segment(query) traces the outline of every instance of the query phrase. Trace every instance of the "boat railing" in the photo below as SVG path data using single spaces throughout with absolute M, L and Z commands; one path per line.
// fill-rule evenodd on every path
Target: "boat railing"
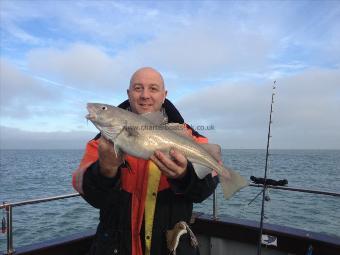
M 6 210 L 6 219 L 5 226 L 1 226 L 6 229 L 7 247 L 7 253 L 4 254 L 15 254 L 15 250 L 13 246 L 13 228 L 12 224 L 13 208 L 21 206 L 41 203 L 70 198 L 80 196 L 80 193 L 74 193 L 62 195 L 43 198 L 10 203 L 4 202 L 0 206 L 0 210 Z M 331 196 L 340 197 L 340 193 L 336 192 L 332 192 L 319 190 L 305 189 L 293 187 L 282 186 L 278 186 L 266 185 L 267 188 L 278 189 L 282 190 L 300 192 L 317 194 Z M 217 219 L 218 217 L 217 194 L 214 191 L 213 200 L 213 219 Z M 252 187 L 258 187 L 263 188 L 263 184 L 256 184 L 250 183 L 249 186 Z
M 3 202 L 2 206 L 0 204 L 0 209 L 4 209 L 6 212 L 6 221 L 5 226 L 1 226 L 6 229 L 7 247 L 7 253 L 4 254 L 14 254 L 15 250 L 13 246 L 13 227 L 12 225 L 13 207 L 42 203 L 57 200 L 80 196 L 80 194 L 78 193 L 73 193 L 71 194 L 62 195 L 50 197 L 45 198 L 35 199 L 23 201 L 11 203 Z

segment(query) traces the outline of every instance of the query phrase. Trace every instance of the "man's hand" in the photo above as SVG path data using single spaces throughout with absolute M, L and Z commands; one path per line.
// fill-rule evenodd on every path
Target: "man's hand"
M 114 151 L 114 144 L 107 140 L 103 137 L 102 136 L 99 140 L 98 153 L 100 170 L 101 174 L 107 177 L 114 177 L 117 173 L 118 167 L 123 163 L 123 159 L 121 155 L 117 157 Z
M 170 155 L 173 158 L 170 158 L 160 151 L 156 150 L 150 159 L 157 165 L 160 170 L 166 177 L 175 179 L 184 177 L 187 171 L 187 168 L 188 162 L 185 156 L 181 153 L 172 149 L 171 148 Z

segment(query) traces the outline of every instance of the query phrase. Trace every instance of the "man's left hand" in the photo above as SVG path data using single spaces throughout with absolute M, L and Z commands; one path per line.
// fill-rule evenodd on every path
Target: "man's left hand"
M 166 177 L 176 179 L 184 177 L 187 171 L 187 168 L 188 162 L 185 156 L 181 153 L 171 148 L 170 153 L 171 158 L 170 158 L 166 155 L 160 151 L 156 150 L 152 156 L 151 155 L 151 160 L 157 165 L 160 170 Z

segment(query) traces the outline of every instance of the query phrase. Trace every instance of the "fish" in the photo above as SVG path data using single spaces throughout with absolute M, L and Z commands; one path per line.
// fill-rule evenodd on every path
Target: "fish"
M 227 200 L 236 192 L 249 184 L 240 174 L 229 168 L 221 165 L 221 149 L 219 145 L 198 143 L 188 133 L 183 124 L 173 123 L 167 123 L 167 120 L 161 112 L 138 114 L 111 105 L 98 103 L 88 103 L 87 106 L 88 113 L 85 117 L 92 122 L 105 138 L 113 143 L 116 155 L 123 153 L 142 159 L 149 160 L 156 150 L 158 150 L 168 155 L 171 149 L 181 152 L 192 164 L 197 164 L 201 167 L 194 167 L 196 173 L 199 178 L 203 178 L 214 170 L 217 172 L 224 196 Z
M 196 237 L 190 228 L 188 224 L 184 221 L 179 221 L 181 222 L 176 223 L 173 229 L 169 230 L 166 231 L 166 235 L 167 247 L 170 252 L 170 254 L 175 255 L 176 255 L 176 250 L 178 246 L 181 236 L 188 233 L 190 237 L 190 243 L 192 247 L 197 247 L 198 245 L 198 241 Z

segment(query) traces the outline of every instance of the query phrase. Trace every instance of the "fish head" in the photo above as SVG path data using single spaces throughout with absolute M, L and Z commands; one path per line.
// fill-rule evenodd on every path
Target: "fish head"
M 119 112 L 118 108 L 107 104 L 95 103 L 88 103 L 87 106 L 88 113 L 85 117 L 92 122 L 95 126 L 100 127 L 108 127 L 114 125 L 115 122 L 119 122 L 120 121 L 117 117 L 119 116 Z

